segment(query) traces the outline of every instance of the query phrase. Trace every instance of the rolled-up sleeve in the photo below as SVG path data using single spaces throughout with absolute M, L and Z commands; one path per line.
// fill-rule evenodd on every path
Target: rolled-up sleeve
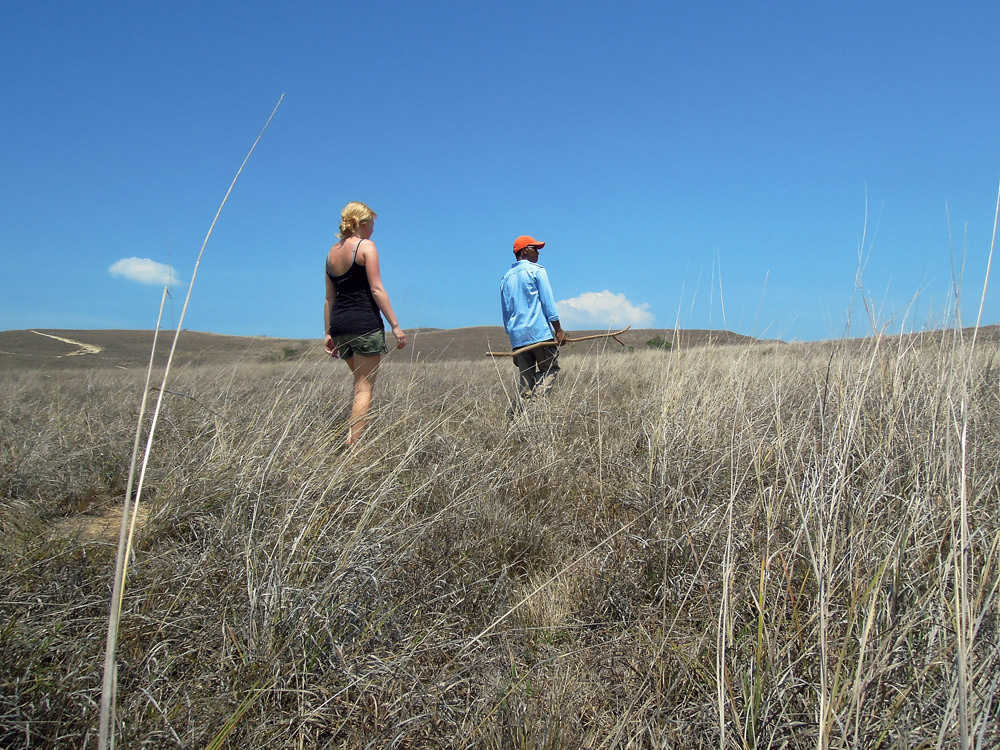
M 544 268 L 538 267 L 537 281 L 539 298 L 546 320 L 550 322 L 559 320 L 559 317 L 553 293 L 546 272 Z

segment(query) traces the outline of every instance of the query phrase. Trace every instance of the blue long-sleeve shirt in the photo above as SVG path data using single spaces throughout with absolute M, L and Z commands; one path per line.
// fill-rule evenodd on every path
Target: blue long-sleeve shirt
M 501 282 L 500 292 L 503 321 L 513 349 L 554 338 L 551 322 L 559 320 L 553 293 L 545 270 L 541 265 L 525 260 L 518 260 L 505 274 Z

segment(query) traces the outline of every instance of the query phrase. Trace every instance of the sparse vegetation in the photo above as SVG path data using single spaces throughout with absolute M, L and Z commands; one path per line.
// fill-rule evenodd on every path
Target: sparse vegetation
M 391 356 L 379 377 L 377 408 L 365 445 L 344 452 L 349 379 L 318 351 L 283 362 L 180 368 L 167 399 L 157 433 L 121 621 L 116 732 L 120 747 L 489 747 L 958 747 L 963 733 L 981 748 L 999 744 L 998 569 L 1000 565 L 1000 408 L 996 344 L 896 341 L 680 348 L 668 359 L 648 350 L 565 357 L 559 391 L 512 422 L 506 416 L 514 368 L 487 360 L 411 364 Z M 82 522 L 114 515 L 124 493 L 142 372 L 97 370 L 7 373 L 0 389 L 0 746 L 93 747 L 117 531 Z
M 672 345 L 670 341 L 664 338 L 659 333 L 652 338 L 646 341 L 646 346 L 650 348 L 667 350 L 671 349 Z

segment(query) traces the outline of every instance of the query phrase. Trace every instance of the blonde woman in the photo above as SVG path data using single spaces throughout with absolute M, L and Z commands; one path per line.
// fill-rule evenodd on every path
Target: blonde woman
M 326 296 L 324 308 L 325 348 L 330 356 L 343 358 L 353 373 L 353 401 L 347 445 L 356 444 L 368 420 L 374 384 L 381 355 L 387 352 L 382 315 L 389 324 L 399 350 L 406 344 L 405 334 L 400 327 L 381 279 L 377 249 L 371 239 L 377 214 L 362 202 L 350 202 L 341 213 L 339 241 L 329 249 L 325 268 Z

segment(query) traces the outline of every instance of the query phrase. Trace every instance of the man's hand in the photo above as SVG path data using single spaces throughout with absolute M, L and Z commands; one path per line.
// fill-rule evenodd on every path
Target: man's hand
M 564 346 L 567 342 L 567 338 L 565 333 L 562 329 L 559 320 L 551 321 L 551 323 L 558 346 Z

